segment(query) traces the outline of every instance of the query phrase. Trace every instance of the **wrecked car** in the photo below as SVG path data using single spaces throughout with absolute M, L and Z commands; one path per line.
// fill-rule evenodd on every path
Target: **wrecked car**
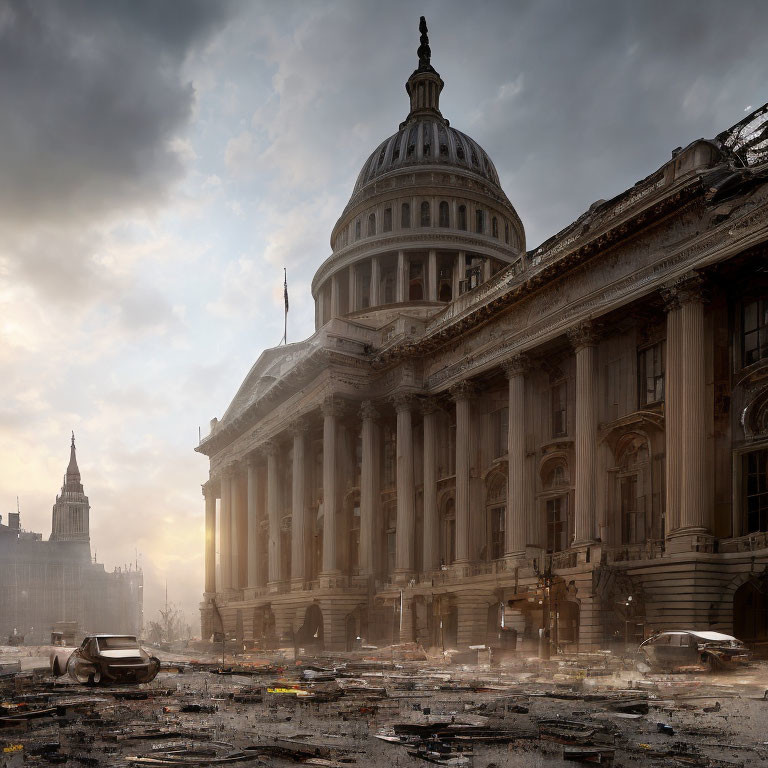
M 651 670 L 669 671 L 685 667 L 705 668 L 708 672 L 734 668 L 750 661 L 751 653 L 744 644 L 733 636 L 711 631 L 697 631 L 676 630 L 660 632 L 645 640 L 638 648 L 638 668 L 647 667 Z
M 160 667 L 159 660 L 142 649 L 135 636 L 123 635 L 98 634 L 86 636 L 81 645 L 76 648 L 53 647 L 50 659 L 51 672 L 56 676 L 67 674 L 75 681 L 86 684 L 137 683 L 146 683 L 154 679 Z

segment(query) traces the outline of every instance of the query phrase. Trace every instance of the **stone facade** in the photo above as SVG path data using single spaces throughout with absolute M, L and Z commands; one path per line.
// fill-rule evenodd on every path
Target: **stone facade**
M 83 487 L 77 461 L 73 434 L 69 461 L 61 491 L 53 506 L 51 536 L 46 542 L 40 534 L 21 529 L 19 513 L 10 513 L 7 526 L 0 523 L 0 645 L 15 631 L 29 642 L 49 642 L 52 629 L 59 622 L 75 622 L 80 632 L 99 632 L 140 634 L 143 623 L 143 573 L 137 569 L 106 571 L 103 565 L 91 559 L 89 526 L 90 504 Z
M 501 627 L 516 628 L 525 643 L 549 626 L 558 645 L 585 648 L 638 639 L 654 628 L 678 626 L 735 631 L 752 641 L 768 640 L 768 182 L 764 107 L 716 139 L 695 141 L 629 190 L 600 203 L 539 247 L 526 253 L 524 231 L 488 157 L 475 142 L 447 125 L 437 103 L 443 82 L 420 51 L 420 64 L 407 83 L 412 109 L 397 134 L 379 145 L 363 167 L 352 197 L 331 235 L 332 253 L 315 275 L 316 332 L 307 340 L 263 352 L 223 416 L 196 449 L 210 458 L 210 476 L 204 486 L 206 525 L 205 592 L 201 606 L 203 637 L 218 630 L 267 643 L 292 637 L 343 650 L 359 637 L 373 643 L 412 640 L 445 648 L 496 641 Z

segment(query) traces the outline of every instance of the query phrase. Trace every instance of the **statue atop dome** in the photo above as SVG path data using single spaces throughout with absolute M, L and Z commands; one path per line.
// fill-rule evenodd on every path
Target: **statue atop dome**
M 431 50 L 429 45 L 428 30 L 426 20 L 424 16 L 420 16 L 420 20 L 419 29 L 421 34 L 420 39 L 420 45 L 417 52 L 419 60 L 419 70 L 431 68 Z

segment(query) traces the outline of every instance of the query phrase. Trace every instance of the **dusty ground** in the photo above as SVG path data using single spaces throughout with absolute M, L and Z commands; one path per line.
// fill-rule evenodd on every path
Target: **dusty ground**
M 57 682 L 45 670 L 48 649 L 0 649 L 0 666 L 18 658 L 24 671 L 0 677 L 0 718 L 0 767 L 20 765 L 209 765 L 225 759 L 240 765 L 290 766 L 300 762 L 323 766 L 427 766 L 425 759 L 408 755 L 408 746 L 375 739 L 407 724 L 430 724 L 424 730 L 451 734 L 442 741 L 460 763 L 478 768 L 513 766 L 566 766 L 569 749 L 597 749 L 604 763 L 619 766 L 768 766 L 768 664 L 757 663 L 743 673 L 714 676 L 690 674 L 643 676 L 609 655 L 583 655 L 543 662 L 519 659 L 494 669 L 484 666 L 449 666 L 437 659 L 422 661 L 341 656 L 305 660 L 302 666 L 279 656 L 226 658 L 226 667 L 234 667 L 234 674 L 217 674 L 212 653 L 158 654 L 166 665 L 179 662 L 179 669 L 164 670 L 147 686 L 88 688 L 61 677 Z M 336 672 L 314 672 L 331 680 L 303 680 L 302 669 L 311 664 Z M 294 687 L 311 695 L 304 696 L 267 689 Z M 182 751 L 202 746 L 210 752 L 192 757 Z M 463 725 L 476 727 L 457 740 Z M 672 729 L 661 732 L 659 722 Z M 42 716 L 28 718 L 37 709 Z

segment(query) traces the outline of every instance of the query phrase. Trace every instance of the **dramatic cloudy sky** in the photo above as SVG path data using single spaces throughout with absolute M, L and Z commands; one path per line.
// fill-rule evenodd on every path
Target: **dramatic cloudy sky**
M 50 510 L 68 458 L 69 431 L 75 429 L 83 479 L 92 504 L 91 535 L 99 559 L 110 568 L 139 559 L 145 571 L 147 616 L 156 613 L 164 584 L 193 621 L 202 585 L 202 483 L 207 475 L 206 460 L 193 452 L 199 428 L 221 414 L 259 352 L 282 336 L 282 267 L 287 266 L 291 299 L 289 339 L 311 334 L 313 311 L 308 287 L 313 271 L 329 253 L 329 234 L 365 158 L 408 113 L 404 83 L 416 64 L 418 14 L 428 16 L 434 65 L 446 83 L 441 102 L 443 114 L 487 149 L 526 228 L 529 249 L 560 229 L 598 199 L 611 197 L 660 166 L 675 148 L 699 137 L 712 137 L 768 99 L 768 47 L 762 1 L 564 2 L 333 1 L 253 2 L 106 0 L 0 0 L 0 510 L 5 520 L 20 495 L 24 527 L 49 534 Z

